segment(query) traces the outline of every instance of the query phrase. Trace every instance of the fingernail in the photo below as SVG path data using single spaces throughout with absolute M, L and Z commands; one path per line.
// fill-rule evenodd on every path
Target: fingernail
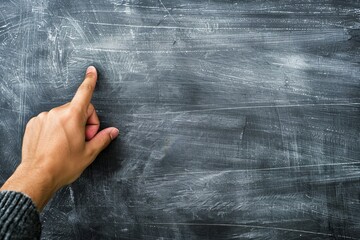
M 114 140 L 119 134 L 119 130 L 115 128 L 116 129 L 113 129 L 110 133 L 111 140 Z
M 96 68 L 93 66 L 89 66 L 86 71 L 86 74 L 93 72 L 96 72 Z

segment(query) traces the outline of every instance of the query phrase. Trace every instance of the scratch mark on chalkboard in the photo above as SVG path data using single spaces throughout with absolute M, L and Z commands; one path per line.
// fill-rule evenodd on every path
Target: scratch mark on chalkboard
M 178 176 L 204 174 L 225 174 L 229 173 L 246 172 L 270 171 L 284 170 L 289 169 L 295 169 L 314 168 L 333 166 L 359 165 L 360 163 L 360 162 L 348 162 L 344 163 L 335 163 L 323 164 L 301 165 L 296 166 L 274 167 L 268 168 L 246 169 L 229 170 L 207 171 L 191 171 L 176 173 L 170 174 L 156 175 L 140 176 L 124 178 L 119 178 L 119 180 L 135 179 L 140 178 L 153 178 L 157 177 L 162 178 L 160 177 Z M 354 177 L 356 178 L 359 176 L 355 175 Z
M 75 204 L 74 192 L 71 186 L 69 186 L 70 198 L 72 204 Z
M 78 22 L 86 23 L 94 25 L 111 26 L 127 27 L 132 28 L 140 28 L 161 29 L 170 29 L 191 30 L 197 30 L 208 31 L 210 27 L 193 27 L 175 26 L 171 26 L 151 25 L 144 25 L 126 24 L 106 23 L 102 22 L 98 23 L 99 22 L 85 21 L 80 21 Z M 254 29 L 253 28 L 247 27 L 219 27 L 215 29 L 218 30 L 246 30 L 250 31 Z M 284 31 L 284 28 L 279 28 L 275 27 L 271 28 L 269 27 L 265 30 L 272 31 Z M 295 31 L 301 31 L 306 29 L 302 28 L 298 27 L 299 28 L 293 28 L 290 30 Z
M 1 110 L 10 111 L 11 112 L 22 113 L 24 113 L 19 110 L 13 109 L 9 109 L 0 107 Z M 27 110 L 26 113 L 28 112 Z
M 149 113 L 124 114 L 124 115 L 139 116 L 151 116 L 162 115 L 175 114 L 192 113 L 201 112 L 222 111 L 231 110 L 248 109 L 269 108 L 291 108 L 306 107 L 327 106 L 356 106 L 360 105 L 360 103 L 330 103 L 314 104 L 308 103 L 310 104 L 299 104 L 279 105 L 269 105 L 251 106 L 231 107 L 203 109 L 193 110 L 177 111 L 169 112 Z
M 177 51 L 171 50 L 128 50 L 114 49 L 98 48 L 92 47 L 90 48 L 84 48 L 85 50 L 90 51 L 99 51 L 115 53 L 133 53 L 137 54 L 148 53 L 204 53 L 223 52 L 233 52 L 238 51 L 240 50 L 232 49 L 216 49 L 196 50 L 175 50 Z
M 305 230 L 286 228 L 274 227 L 270 227 L 258 225 L 239 224 L 235 224 L 215 223 L 210 224 L 204 223 L 188 223 L 177 222 L 173 223 L 141 223 L 141 225 L 173 225 L 194 226 L 213 226 L 234 227 L 240 227 L 249 228 L 266 229 L 282 231 L 296 232 L 310 234 L 324 236 L 331 236 L 344 238 L 349 239 L 355 239 L 357 238 L 350 237 L 343 235 L 337 235 L 326 233 L 309 231 Z
M 177 23 L 173 17 L 170 12 L 163 3 L 162 0 L 158 0 L 169 15 L 172 19 L 174 23 L 176 23 L 177 25 Z
M 191 30 L 208 31 L 210 27 L 199 27 L 193 26 L 195 27 L 177 26 L 172 26 L 150 25 L 141 25 L 131 24 L 111 23 L 99 22 L 89 21 L 85 21 L 81 20 L 73 19 L 73 21 L 77 21 L 81 24 L 87 24 L 105 26 L 116 26 L 120 27 L 137 28 L 161 29 L 170 29 Z M 282 27 L 266 27 L 267 32 L 268 31 L 278 31 L 283 32 L 284 30 L 299 31 L 308 31 L 313 29 L 315 30 L 318 28 L 309 26 L 303 27 L 299 26 L 295 26 L 290 29 L 285 29 Z M 249 27 L 246 26 L 242 27 L 216 27 L 216 30 L 225 30 L 229 31 L 242 30 L 253 31 L 254 29 L 253 27 Z M 68 19 L 68 17 L 61 16 L 57 16 L 57 18 L 62 19 Z M 46 15 L 52 15 L 46 12 L 39 12 L 39 14 Z
M 19 114 L 19 123 L 20 121 L 19 128 L 19 133 L 23 132 L 20 130 L 25 124 L 25 114 L 26 97 L 25 99 L 26 90 L 25 86 L 26 82 L 26 77 L 28 65 L 28 58 L 26 57 L 28 52 L 28 49 L 30 45 L 30 41 L 31 37 L 30 34 L 30 30 L 28 30 L 25 32 L 26 40 L 23 44 L 22 53 L 24 57 L 22 58 L 24 59 L 22 63 L 23 65 L 23 69 L 22 69 L 24 74 L 22 77 L 22 79 L 20 91 L 20 110 L 21 114 Z
M 282 145 L 284 149 L 284 151 L 286 151 L 287 161 L 291 161 L 290 160 L 289 150 L 285 150 L 286 149 L 288 148 L 285 148 L 285 143 L 284 136 L 283 127 L 280 116 L 279 111 L 279 110 L 276 106 L 275 110 L 277 111 L 275 111 L 277 115 L 279 124 L 280 133 L 281 137 Z M 290 162 L 289 163 L 290 165 Z

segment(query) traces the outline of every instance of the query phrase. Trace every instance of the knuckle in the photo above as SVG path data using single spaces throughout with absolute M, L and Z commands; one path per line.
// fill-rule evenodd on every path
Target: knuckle
M 92 91 L 94 90 L 94 86 L 92 84 L 88 83 L 84 82 L 86 83 L 82 83 L 80 87 L 80 90 L 85 91 Z
M 34 123 L 35 120 L 36 122 L 36 117 L 32 117 L 28 122 L 28 124 Z
M 59 109 L 58 108 L 54 108 L 52 109 L 47 113 L 51 115 L 58 114 L 59 113 Z
M 59 119 L 64 120 L 62 121 L 66 121 L 70 119 L 72 115 L 70 111 L 64 111 L 59 115 Z
M 95 110 L 95 107 L 90 103 L 88 107 L 87 112 L 88 115 L 92 114 Z
M 74 114 L 83 114 L 84 111 L 82 107 L 78 105 L 72 105 L 70 109 L 69 113 Z
M 28 128 L 32 126 L 35 122 L 36 121 L 36 117 L 34 117 L 30 119 L 26 125 L 26 128 Z
M 96 78 L 96 70 L 95 72 L 91 71 L 89 72 L 87 72 L 85 76 L 85 78 L 92 78 L 90 79 Z
M 91 72 L 90 72 L 86 74 L 86 79 L 94 79 L 96 75 L 95 73 Z
M 86 119 L 86 109 L 85 111 L 83 107 L 76 105 L 74 105 L 70 107 L 68 111 L 67 110 L 65 115 L 67 119 L 72 118 L 78 121 Z
M 46 118 L 48 114 L 48 112 L 40 112 L 42 113 L 38 114 L 37 118 L 42 119 Z
M 90 102 L 88 108 L 91 110 L 95 110 L 95 108 L 93 104 L 91 103 Z

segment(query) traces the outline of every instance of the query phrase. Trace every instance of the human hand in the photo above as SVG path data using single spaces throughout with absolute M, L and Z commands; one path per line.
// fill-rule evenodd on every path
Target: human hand
M 74 182 L 81 174 L 95 159 L 99 153 L 109 145 L 112 140 L 118 136 L 118 129 L 111 127 L 98 132 L 100 125 L 99 119 L 93 106 L 90 101 L 96 84 L 97 77 L 97 73 L 95 68 L 91 66 L 87 70 L 85 79 L 77 91 L 71 102 L 56 108 L 52 109 L 48 112 L 44 112 L 33 118 L 27 124 L 23 140 L 22 153 L 22 161 L 14 173 L 6 182 L 0 190 L 5 190 L 22 192 L 30 197 L 41 212 L 45 205 L 57 190 L 64 186 Z

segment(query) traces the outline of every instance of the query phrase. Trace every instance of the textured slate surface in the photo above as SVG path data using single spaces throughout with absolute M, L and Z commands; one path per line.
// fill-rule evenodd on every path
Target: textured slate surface
M 360 1 L 305 0 L 293 1 L 213 1 L 157 0 L 39 1 L 13 0 L 0 2 L 0 182 L 4 182 L 20 161 L 21 139 L 26 122 L 34 115 L 70 100 L 82 79 L 85 67 L 93 63 L 99 68 L 100 78 L 93 100 L 104 126 L 114 125 L 120 128 L 122 134 L 75 183 L 59 192 L 43 214 L 43 239 L 295 239 L 360 239 L 360 92 L 360 54 Z

